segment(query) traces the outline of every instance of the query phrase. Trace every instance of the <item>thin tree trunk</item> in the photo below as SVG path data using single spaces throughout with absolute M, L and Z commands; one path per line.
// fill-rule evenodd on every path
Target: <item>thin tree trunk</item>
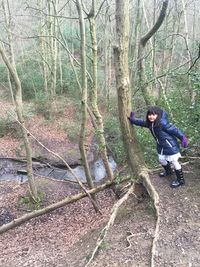
M 57 76 L 57 70 L 58 52 L 58 47 L 57 43 L 58 33 L 58 21 L 56 15 L 57 17 L 57 10 L 58 0 L 54 0 L 53 2 L 52 0 L 53 10 L 53 17 L 52 34 L 53 32 L 52 39 L 52 50 L 53 56 L 52 65 L 53 73 L 52 90 L 54 97 L 56 96 L 56 92 Z
M 15 101 L 17 116 L 19 121 L 21 125 L 21 130 L 23 135 L 23 139 L 25 147 L 26 152 L 27 164 L 27 174 L 30 188 L 30 192 L 34 200 L 37 201 L 39 200 L 37 189 L 33 175 L 32 170 L 32 152 L 27 133 L 24 129 L 23 107 L 22 102 L 22 94 L 21 83 L 18 76 L 17 72 L 15 68 L 9 61 L 7 57 L 3 48 L 2 44 L 0 42 L 0 53 L 3 60 L 5 64 L 9 71 L 15 85 Z
M 58 57 L 59 71 L 60 89 L 61 87 L 60 93 L 63 94 L 64 85 L 63 84 L 63 74 L 62 59 L 62 55 L 61 51 L 60 47 L 61 48 L 59 44 L 58 45 Z
M 132 88 L 134 88 L 135 85 L 136 87 L 137 81 L 137 71 L 138 49 L 139 48 L 138 46 L 141 33 L 141 1 L 139 0 L 137 0 L 137 4 L 135 8 L 136 9 L 136 13 L 135 18 L 136 16 L 135 23 L 133 38 L 135 38 L 132 40 L 133 44 L 131 44 L 131 54 L 133 63 L 130 74 L 130 83 Z
M 82 117 L 80 135 L 79 146 L 82 160 L 88 185 L 90 189 L 94 187 L 94 186 L 89 166 L 87 159 L 85 147 L 85 136 L 86 132 L 87 114 L 87 84 L 86 63 L 86 54 L 85 50 L 86 46 L 85 33 L 85 26 L 84 22 L 82 6 L 80 0 L 76 0 L 77 12 L 78 10 L 79 18 L 80 31 L 81 39 L 81 60 L 82 90 L 82 97 L 81 101 L 82 109 Z M 94 205 L 95 210 L 97 211 L 99 210 L 97 205 L 98 204 Z M 96 203 L 95 200 L 94 203 Z
M 48 39 L 47 37 L 48 43 L 48 54 L 47 56 L 48 60 L 47 60 L 49 67 L 49 73 L 48 78 L 49 76 L 49 85 L 48 83 L 50 99 L 48 100 L 50 101 L 48 104 L 50 113 L 50 117 L 53 117 L 54 112 L 57 110 L 56 103 L 56 82 L 57 62 L 57 36 L 57 31 L 56 27 L 57 23 L 56 14 L 56 8 L 57 0 L 55 3 L 50 0 L 47 0 L 47 11 L 48 9 L 47 23 Z
M 41 47 L 42 61 L 43 78 L 44 82 L 44 91 L 46 96 L 48 96 L 48 73 L 47 62 L 46 51 L 47 51 L 45 38 L 43 37 L 44 33 L 43 35 L 43 30 L 41 29 L 40 46 Z
M 12 31 L 12 26 L 11 28 L 12 23 L 11 18 L 12 17 L 11 14 L 10 9 L 9 2 L 10 1 L 6 0 L 6 6 L 2 0 L 2 7 L 4 12 L 6 27 L 7 34 L 9 47 L 9 59 L 13 66 L 15 67 L 15 61 L 13 55 L 14 55 L 13 50 L 13 38 L 11 33 Z M 9 70 L 7 69 L 8 76 L 8 80 L 9 86 L 10 91 L 13 104 L 15 104 L 13 90 L 10 74 Z
M 111 7 L 108 7 L 105 17 L 105 25 L 104 36 L 105 34 L 104 41 L 104 48 L 103 46 L 104 52 L 104 61 L 105 69 L 104 67 L 105 73 L 105 86 L 104 91 L 105 89 L 105 95 L 107 111 L 109 111 L 110 105 L 110 95 L 111 83 L 112 69 L 112 65 L 111 60 L 112 62 L 111 42 L 110 38 L 111 34 L 112 26 L 109 20 L 109 13 L 108 15 L 109 9 Z
M 92 47 L 92 58 L 93 80 L 93 84 L 92 88 L 91 93 L 92 111 L 94 115 L 98 126 L 97 135 L 99 142 L 100 153 L 106 170 L 107 175 L 110 180 L 113 180 L 113 173 L 109 164 L 108 158 L 107 154 L 106 143 L 104 136 L 104 127 L 102 117 L 99 111 L 97 103 L 97 48 L 96 27 L 95 17 L 96 11 L 96 1 L 94 0 L 92 2 L 92 8 L 90 12 L 89 20 L 90 26 L 90 31 Z
M 189 70 L 192 64 L 192 58 L 189 48 L 189 31 L 188 27 L 187 14 L 185 0 L 182 0 L 183 13 L 184 17 L 185 31 L 185 39 L 187 52 L 189 61 Z M 194 103 L 195 101 L 195 95 L 196 95 L 194 91 L 192 90 L 192 86 L 191 79 L 190 75 L 186 76 L 188 77 L 188 89 L 190 93 L 191 101 L 191 103 Z

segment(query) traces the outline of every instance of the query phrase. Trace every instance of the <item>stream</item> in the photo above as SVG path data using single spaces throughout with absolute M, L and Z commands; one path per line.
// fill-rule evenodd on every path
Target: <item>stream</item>
M 20 181 L 18 182 L 23 182 L 27 180 L 27 176 L 26 167 L 27 166 L 26 161 L 6 158 L 0 158 L 0 180 L 8 181 L 15 180 Z M 62 167 L 54 166 L 38 161 L 33 161 L 33 172 L 35 176 L 43 176 L 55 179 L 62 180 L 76 181 L 74 176 L 66 167 Z M 99 182 L 106 177 L 106 171 L 102 159 L 98 159 L 91 164 L 90 168 L 91 172 L 94 182 Z M 86 179 L 84 169 L 82 165 L 78 165 L 72 168 L 74 174 L 79 178 L 81 182 L 86 183 Z M 109 164 L 112 170 L 115 172 L 117 165 L 113 158 L 109 156 Z

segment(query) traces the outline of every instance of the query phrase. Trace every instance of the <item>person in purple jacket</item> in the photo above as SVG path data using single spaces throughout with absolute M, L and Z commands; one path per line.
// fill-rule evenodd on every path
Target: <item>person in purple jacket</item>
M 165 111 L 158 107 L 154 106 L 148 109 L 146 116 L 146 120 L 140 119 L 135 118 L 133 111 L 128 118 L 131 124 L 139 126 L 148 128 L 153 136 L 157 144 L 157 149 L 159 162 L 160 162 L 165 171 L 160 173 L 160 177 L 171 176 L 173 173 L 171 166 L 171 162 L 175 170 L 175 173 L 177 178 L 171 183 L 171 187 L 174 188 L 181 186 L 185 184 L 185 180 L 184 180 L 182 168 L 178 160 L 181 156 L 179 143 L 177 139 L 181 140 L 181 144 L 185 149 L 188 145 L 188 141 L 187 138 L 183 132 L 168 121 L 168 115 Z

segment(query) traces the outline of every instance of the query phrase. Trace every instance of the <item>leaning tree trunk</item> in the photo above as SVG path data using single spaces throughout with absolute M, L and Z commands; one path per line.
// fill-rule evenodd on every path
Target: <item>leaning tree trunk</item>
M 85 136 L 86 132 L 87 114 L 87 84 L 86 63 L 86 55 L 85 48 L 86 50 L 85 31 L 85 26 L 84 22 L 82 6 L 80 0 L 76 0 L 77 12 L 78 10 L 79 18 L 80 31 L 81 39 L 81 60 L 82 90 L 82 97 L 81 101 L 82 109 L 82 118 L 80 134 L 79 146 L 82 160 L 88 185 L 90 189 L 94 188 L 94 186 L 89 166 L 87 159 L 85 147 Z M 96 211 L 98 211 L 99 210 L 97 205 L 95 201 L 95 197 L 93 196 L 94 203 L 93 204 Z
M 99 142 L 100 152 L 106 171 L 108 177 L 111 181 L 114 178 L 112 170 L 109 164 L 108 158 L 107 154 L 106 143 L 104 136 L 104 127 L 102 117 L 99 111 L 97 103 L 97 48 L 96 27 L 95 17 L 96 13 L 96 1 L 94 0 L 92 2 L 92 7 L 90 13 L 91 15 L 89 16 L 90 30 L 91 39 L 92 47 L 92 59 L 93 79 L 93 84 L 92 88 L 91 93 L 92 111 L 95 117 L 96 122 L 98 127 L 97 132 L 97 137 Z
M 139 55 L 138 64 L 138 68 L 139 82 L 141 89 L 145 102 L 148 105 L 150 105 L 155 104 L 150 100 L 149 93 L 146 86 L 143 81 L 144 77 L 143 56 L 143 52 L 146 45 L 149 40 L 158 30 L 162 24 L 166 15 L 166 12 L 169 0 L 164 0 L 163 3 L 162 8 L 156 22 L 155 23 L 151 29 L 142 37 L 140 41 L 139 48 L 138 57 Z
M 32 197 L 35 201 L 39 200 L 38 194 L 33 175 L 32 170 L 32 153 L 30 144 L 28 138 L 27 132 L 25 129 L 24 124 L 22 101 L 22 93 L 21 84 L 16 70 L 13 66 L 9 61 L 2 46 L 2 44 L 0 44 L 0 53 L 3 60 L 10 73 L 12 80 L 13 78 L 13 82 L 15 85 L 15 101 L 16 109 L 18 120 L 20 124 L 23 136 L 23 139 L 25 147 L 26 152 L 27 164 L 27 170 L 28 180 Z

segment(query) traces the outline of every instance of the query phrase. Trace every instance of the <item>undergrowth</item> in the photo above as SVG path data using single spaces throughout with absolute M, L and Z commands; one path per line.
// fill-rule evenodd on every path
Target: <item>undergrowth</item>
M 17 208 L 23 208 L 27 210 L 37 210 L 41 208 L 43 204 L 43 202 L 45 198 L 45 193 L 43 191 L 39 191 L 38 194 L 38 199 L 40 200 L 35 201 L 31 195 L 30 193 L 25 194 L 27 195 L 21 196 L 20 196 L 16 205 Z

